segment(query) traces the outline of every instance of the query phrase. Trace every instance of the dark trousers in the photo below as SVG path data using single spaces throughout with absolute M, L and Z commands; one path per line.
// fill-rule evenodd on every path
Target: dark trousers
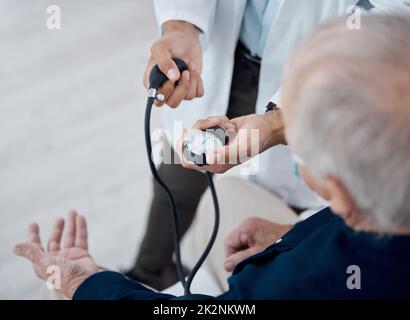
M 172 221 L 172 215 L 169 203 L 166 195 L 158 184 L 154 181 L 154 193 L 150 209 L 148 222 L 146 230 L 135 265 L 128 275 L 156 289 L 161 290 L 168 287 L 178 281 L 176 269 L 172 260 L 174 249 Z M 201 197 L 208 185 L 206 175 L 200 172 L 183 168 L 180 164 L 161 164 L 158 170 L 160 176 L 170 188 L 176 200 L 179 217 L 181 236 L 185 233 L 193 221 L 197 207 Z M 241 49 L 239 44 L 235 54 L 235 61 L 227 117 L 232 118 L 254 113 L 258 89 L 259 69 L 259 64 L 248 60 Z

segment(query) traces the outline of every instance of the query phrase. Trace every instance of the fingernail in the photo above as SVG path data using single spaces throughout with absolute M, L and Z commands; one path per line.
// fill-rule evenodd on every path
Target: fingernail
M 191 80 L 190 79 L 190 73 L 186 71 L 185 73 L 184 71 L 184 76 L 187 81 Z
M 217 163 L 224 164 L 225 164 L 225 156 L 224 149 L 219 149 L 215 150 L 215 155 Z
M 248 235 L 246 234 L 242 234 L 241 237 L 241 242 L 247 242 L 248 238 Z
M 196 67 L 194 63 L 192 61 L 190 64 L 190 68 L 193 72 L 196 68 Z
M 215 157 L 214 152 L 210 152 L 205 155 L 205 156 L 207 164 L 211 165 L 215 163 Z
M 173 80 L 177 80 L 177 73 L 174 69 L 170 69 L 169 71 L 168 69 L 167 75 L 168 79 Z

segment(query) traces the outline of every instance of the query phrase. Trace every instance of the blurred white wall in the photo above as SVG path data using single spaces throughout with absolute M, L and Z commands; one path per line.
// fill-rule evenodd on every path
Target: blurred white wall
M 52 0 L 0 0 L 0 257 L 0 298 L 38 298 L 41 282 L 37 280 L 28 262 L 13 255 L 11 248 L 15 242 L 25 241 L 27 224 L 34 221 L 40 223 L 43 241 L 47 240 L 49 230 L 55 218 L 65 215 L 69 209 L 74 208 L 86 215 L 89 225 L 91 253 L 99 264 L 115 269 L 132 265 L 146 222 L 146 214 L 151 195 L 151 181 L 146 158 L 143 138 L 143 116 L 145 104 L 145 92 L 141 81 L 151 42 L 158 35 L 151 0 Z M 59 5 L 62 13 L 62 29 L 50 31 L 46 26 L 46 8 L 51 4 Z

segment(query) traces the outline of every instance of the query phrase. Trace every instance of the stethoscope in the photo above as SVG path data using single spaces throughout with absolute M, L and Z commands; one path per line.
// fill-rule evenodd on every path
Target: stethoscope
M 209 241 L 201 256 L 194 266 L 191 272 L 188 276 L 184 275 L 181 258 L 180 241 L 180 234 L 178 216 L 176 204 L 174 196 L 169 188 L 160 177 L 152 157 L 152 149 L 150 123 L 152 108 L 155 100 L 163 100 L 163 95 L 157 90 L 169 79 L 160 70 L 156 64 L 153 68 L 149 76 L 149 85 L 147 103 L 145 115 L 145 138 L 148 158 L 150 169 L 155 180 L 166 194 L 170 204 L 173 217 L 174 241 L 176 266 L 179 278 L 184 289 L 185 295 L 190 294 L 190 287 L 193 279 L 208 255 L 215 241 L 218 232 L 219 224 L 219 205 L 211 172 L 206 172 L 209 186 L 213 199 L 215 215 L 214 227 Z M 188 132 L 183 141 L 183 153 L 186 159 L 196 165 L 201 166 L 206 165 L 206 154 L 213 148 L 227 144 L 228 140 L 228 135 L 225 129 L 221 126 L 217 126 L 203 131 L 193 130 Z M 180 59 L 175 58 L 173 59 L 181 73 L 187 69 L 186 64 Z

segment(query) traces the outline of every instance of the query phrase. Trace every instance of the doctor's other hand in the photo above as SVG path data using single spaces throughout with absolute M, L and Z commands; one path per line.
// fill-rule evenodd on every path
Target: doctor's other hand
M 294 226 L 290 225 L 285 225 L 277 224 L 261 218 L 255 217 L 247 219 L 231 232 L 225 240 L 224 248 L 225 254 L 225 259 L 224 266 L 227 272 L 231 272 L 236 265 L 245 259 L 251 256 L 261 252 L 281 238 L 284 235 Z
M 39 278 L 46 281 L 54 272 L 56 267 L 59 269 L 61 288 L 57 288 L 67 297 L 71 299 L 75 291 L 85 279 L 99 271 L 98 267 L 91 257 L 88 251 L 87 234 L 87 227 L 85 218 L 75 211 L 71 211 L 68 217 L 67 229 L 64 235 L 63 246 L 61 246 L 61 242 L 63 234 L 65 221 L 61 218 L 56 221 L 50 236 L 46 251 L 42 245 L 40 237 L 39 228 L 38 224 L 31 224 L 29 227 L 27 243 L 19 243 L 14 246 L 14 252 L 18 255 L 26 258 L 32 262 L 34 271 Z
M 203 96 L 204 92 L 203 82 L 200 76 L 202 68 L 202 50 L 199 38 L 199 30 L 193 25 L 187 22 L 172 20 L 163 24 L 163 35 L 155 42 L 151 45 L 151 55 L 146 69 L 144 75 L 144 86 L 148 89 L 148 78 L 153 66 L 157 64 L 159 68 L 169 79 L 158 91 L 164 95 L 164 100 L 155 102 L 155 106 L 161 106 L 165 103 L 172 108 L 178 107 L 182 100 L 191 100 L 197 97 Z M 174 57 L 182 59 L 186 64 L 189 69 L 180 74 L 175 62 L 171 59 Z
M 225 146 L 218 148 L 206 155 L 208 165 L 202 166 L 197 166 L 185 158 L 182 153 L 182 142 L 188 130 L 185 130 L 183 135 L 179 142 L 177 147 L 182 166 L 189 169 L 202 170 L 220 174 L 225 172 L 237 165 L 244 163 L 259 154 L 276 145 L 285 143 L 284 132 L 284 127 L 280 109 L 260 115 L 253 114 L 228 120 L 228 117 L 216 117 L 197 121 L 194 125 L 192 129 L 205 130 L 214 126 L 221 125 L 228 129 L 229 137 L 229 143 Z M 227 123 L 229 127 L 226 127 Z

